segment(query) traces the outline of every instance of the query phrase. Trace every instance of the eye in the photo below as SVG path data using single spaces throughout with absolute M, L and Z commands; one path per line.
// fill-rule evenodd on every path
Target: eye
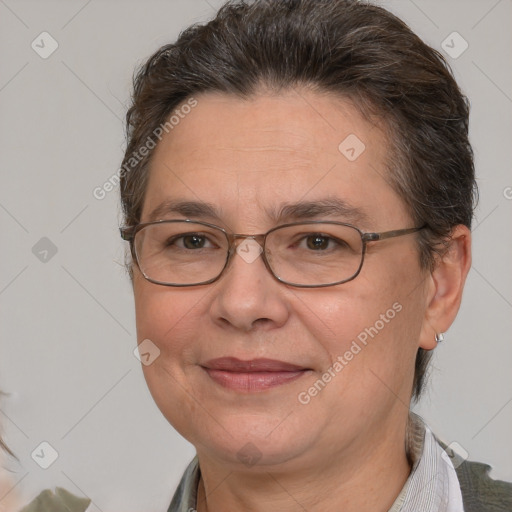
M 205 237 L 197 235 L 188 235 L 182 238 L 182 239 L 184 247 L 188 249 L 198 249 L 202 248 L 207 244 L 207 240 Z
M 343 249 L 348 247 L 348 244 L 343 240 L 339 238 L 324 234 L 320 233 L 312 233 L 314 234 L 309 234 L 303 237 L 303 239 L 299 242 L 298 247 L 307 248 L 308 250 L 320 252 L 322 251 Z
M 306 244 L 309 249 L 316 250 L 324 250 L 329 248 L 329 244 L 332 239 L 328 237 L 320 235 L 314 235 L 306 237 Z
M 209 239 L 205 236 L 201 234 L 197 233 L 189 233 L 175 236 L 168 240 L 167 245 L 189 250 L 194 250 L 206 248 L 210 248 L 215 247 Z

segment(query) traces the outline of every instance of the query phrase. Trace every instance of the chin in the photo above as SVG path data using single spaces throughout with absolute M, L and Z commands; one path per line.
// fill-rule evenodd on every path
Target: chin
M 253 415 L 243 416 L 237 416 L 230 418 L 224 418 L 222 424 L 225 430 L 217 424 L 204 424 L 202 430 L 197 430 L 187 439 L 197 448 L 198 454 L 224 461 L 227 466 L 236 466 L 238 471 L 245 466 L 254 471 L 260 469 L 268 471 L 270 466 L 276 468 L 300 457 L 313 449 L 315 436 L 313 432 L 309 432 L 291 422 L 284 429 L 283 420 L 286 416 L 277 420 L 274 416 L 266 418 L 259 416 L 255 418 Z

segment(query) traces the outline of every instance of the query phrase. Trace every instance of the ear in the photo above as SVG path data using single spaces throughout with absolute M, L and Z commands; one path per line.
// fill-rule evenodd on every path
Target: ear
M 428 279 L 427 303 L 420 336 L 419 346 L 427 351 L 436 348 L 435 334 L 446 332 L 453 322 L 456 316 L 460 306 L 465 281 L 471 265 L 471 232 L 466 226 L 458 225 L 453 229 L 448 246 L 442 256 L 438 257 L 435 266 Z

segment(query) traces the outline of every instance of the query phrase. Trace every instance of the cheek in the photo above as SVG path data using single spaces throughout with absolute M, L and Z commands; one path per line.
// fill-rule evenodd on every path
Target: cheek
M 394 262 L 398 267 L 394 272 L 371 272 L 374 277 L 371 281 L 364 275 L 339 287 L 298 293 L 295 310 L 300 318 L 300 322 L 323 349 L 323 370 L 328 371 L 335 363 L 336 384 L 330 388 L 336 393 L 336 399 L 361 400 L 364 395 L 371 401 L 391 389 L 407 399 L 414 371 L 414 364 L 425 304 L 423 287 L 419 285 L 419 270 L 410 263 Z
M 339 355 L 349 348 L 352 340 L 360 340 L 363 344 L 366 339 L 370 339 L 372 333 L 383 334 L 390 331 L 390 327 L 398 318 L 402 305 L 397 300 L 398 294 L 393 290 L 389 289 L 385 292 L 376 293 L 372 287 L 362 287 L 360 281 L 356 286 L 355 282 L 341 285 L 346 288 L 332 288 L 314 292 L 310 291 L 297 293 L 298 299 L 295 304 L 294 310 L 300 318 L 301 323 L 307 326 L 307 330 L 312 333 L 314 338 L 323 344 L 325 348 L 332 356 Z
M 169 337 L 173 335 L 173 331 L 180 329 L 182 325 L 187 323 L 187 319 L 194 316 L 200 305 L 202 299 L 209 292 L 196 289 L 182 289 L 156 285 L 145 280 L 139 273 L 134 275 L 134 292 L 138 341 L 152 336 L 160 342 L 164 342 Z M 165 349 L 165 345 L 160 348 Z
M 197 410 L 197 400 L 189 399 L 194 390 L 188 389 L 190 381 L 194 382 L 194 373 L 197 369 L 197 355 L 193 340 L 197 339 L 196 333 L 199 323 L 198 314 L 207 291 L 174 289 L 155 285 L 144 280 L 135 278 L 134 282 L 137 334 L 138 344 L 149 339 L 158 355 L 150 364 L 141 366 L 149 390 L 156 404 L 167 419 L 181 434 L 188 437 L 191 419 L 201 415 Z
M 138 343 L 148 339 L 159 349 L 158 363 L 174 375 L 196 362 L 195 346 L 192 341 L 198 337 L 194 335 L 200 325 L 204 326 L 205 322 L 204 311 L 204 303 L 211 290 L 203 288 L 178 289 L 155 285 L 141 278 L 135 278 L 134 285 L 137 337 Z M 149 375 L 152 371 L 151 365 L 143 368 Z

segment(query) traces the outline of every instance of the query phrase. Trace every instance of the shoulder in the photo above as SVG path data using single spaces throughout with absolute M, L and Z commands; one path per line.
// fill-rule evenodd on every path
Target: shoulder
M 24 507 L 20 512 L 85 512 L 91 502 L 89 499 L 75 496 L 63 488 L 57 487 L 55 493 L 48 489 L 43 491 L 29 504 Z
M 456 469 L 461 489 L 465 512 L 508 512 L 512 511 L 512 483 L 493 479 L 488 475 L 492 467 L 483 463 L 468 461 L 463 461 Z
M 512 483 L 499 480 L 495 480 L 490 477 L 491 466 L 483 463 L 473 461 L 465 460 L 452 450 L 444 443 L 438 439 L 440 445 L 451 460 L 456 472 L 459 481 L 463 502 L 465 512 L 512 512 Z

